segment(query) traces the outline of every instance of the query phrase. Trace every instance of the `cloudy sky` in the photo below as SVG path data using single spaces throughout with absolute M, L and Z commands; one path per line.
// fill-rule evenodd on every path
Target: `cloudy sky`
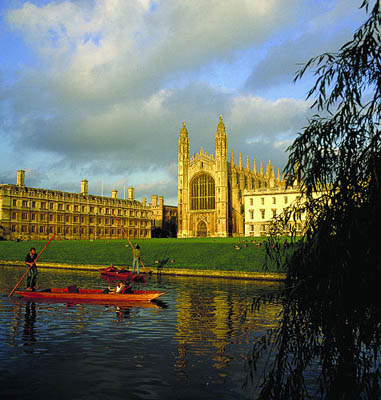
M 111 196 L 111 190 L 118 189 L 120 198 L 124 198 L 124 188 L 135 187 L 135 197 L 139 199 L 156 194 L 164 196 L 166 204 L 177 204 L 177 143 L 182 121 L 186 121 L 189 134 L 191 155 L 201 148 L 214 154 L 214 138 L 220 113 L 223 117 L 228 135 L 228 153 L 233 147 L 236 161 L 241 151 L 245 161 L 247 155 L 265 163 L 270 159 L 275 167 L 282 170 L 287 160 L 286 150 L 313 112 L 304 98 L 313 81 L 312 74 L 294 84 L 293 77 L 302 64 L 311 57 L 326 51 L 334 51 L 349 39 L 364 20 L 364 12 L 358 9 L 362 0 L 24 0 L 0 0 L 0 180 L 5 183 L 15 183 L 18 168 L 26 170 L 26 186 L 79 192 L 81 179 L 89 180 L 89 193 Z

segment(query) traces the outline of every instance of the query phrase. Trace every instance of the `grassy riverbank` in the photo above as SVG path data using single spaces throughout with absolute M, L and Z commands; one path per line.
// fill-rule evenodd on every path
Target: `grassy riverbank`
M 265 238 L 206 238 L 202 239 L 156 239 L 136 240 L 132 242 L 140 244 L 144 266 L 153 268 L 158 266 L 157 261 L 164 261 L 164 268 L 199 269 L 234 271 L 263 272 L 263 266 L 265 258 L 265 250 L 263 245 L 258 247 L 257 243 L 263 243 Z M 131 266 L 131 247 L 126 247 L 127 241 L 123 240 L 67 241 L 61 241 L 53 240 L 39 260 L 45 262 L 75 264 L 89 264 L 103 266 L 111 264 L 118 266 Z M 15 261 L 22 261 L 30 247 L 35 247 L 39 253 L 47 241 L 28 241 L 18 242 L 0 241 L 0 260 Z M 239 250 L 234 246 L 240 246 Z

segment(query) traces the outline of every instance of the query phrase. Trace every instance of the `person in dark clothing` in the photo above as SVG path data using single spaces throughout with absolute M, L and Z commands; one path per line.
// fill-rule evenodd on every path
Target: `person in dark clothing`
M 132 273 L 134 273 L 136 267 L 136 273 L 139 274 L 140 258 L 141 255 L 140 250 L 140 246 L 136 244 L 132 251 L 133 258 Z
M 36 290 L 37 288 L 36 284 L 37 280 L 38 270 L 37 272 L 37 267 L 35 263 L 35 261 L 37 257 L 36 249 L 35 248 L 31 248 L 27 255 L 26 254 L 25 261 L 26 265 L 30 268 L 27 274 L 27 290 Z

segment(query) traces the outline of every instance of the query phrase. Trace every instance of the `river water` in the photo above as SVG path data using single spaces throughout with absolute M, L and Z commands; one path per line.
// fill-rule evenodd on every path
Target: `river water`
M 153 275 L 145 284 L 137 285 L 142 289 L 160 290 L 166 293 L 156 305 L 121 307 L 113 305 L 87 304 L 68 304 L 56 302 L 32 302 L 8 295 L 26 269 L 19 267 L 0 266 L 0 399 L 39 399 L 43 398 L 64 399 L 198 399 L 254 399 L 256 390 L 254 385 L 243 386 L 247 372 L 247 358 L 252 349 L 252 343 L 276 323 L 280 308 L 274 305 L 266 305 L 259 311 L 251 311 L 252 298 L 265 291 L 278 289 L 276 284 L 239 280 L 195 278 L 189 277 L 185 278 Z M 39 268 L 38 287 L 63 287 L 74 284 L 84 288 L 105 288 L 109 283 L 96 272 L 48 269 Z

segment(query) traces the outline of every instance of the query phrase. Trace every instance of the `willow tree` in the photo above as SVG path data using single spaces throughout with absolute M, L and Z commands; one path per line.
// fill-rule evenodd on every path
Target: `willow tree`
M 285 171 L 289 185 L 297 183 L 301 187 L 302 201 L 274 224 L 269 242 L 269 254 L 279 266 L 285 268 L 287 276 L 281 298 L 283 309 L 281 324 L 272 334 L 273 340 L 258 342 L 254 347 L 251 362 L 253 369 L 266 344 L 272 343 L 275 353 L 263 379 L 260 397 L 264 399 L 293 398 L 306 398 L 308 393 L 306 382 L 307 371 L 312 368 L 319 373 L 317 389 L 321 398 L 340 399 L 381 398 L 380 380 L 381 320 L 380 296 L 381 278 L 381 149 L 380 129 L 381 93 L 380 1 L 365 0 L 361 6 L 367 13 L 367 20 L 356 32 L 351 41 L 345 44 L 335 53 L 326 53 L 311 59 L 297 74 L 295 80 L 301 79 L 307 70 L 313 70 L 317 80 L 308 95 L 317 111 L 289 148 L 290 155 Z M 284 255 L 278 238 L 279 230 L 297 220 L 301 212 L 306 215 L 305 232 L 301 239 L 292 238 L 292 250 Z M 322 194 L 317 200 L 313 194 L 317 192 Z

